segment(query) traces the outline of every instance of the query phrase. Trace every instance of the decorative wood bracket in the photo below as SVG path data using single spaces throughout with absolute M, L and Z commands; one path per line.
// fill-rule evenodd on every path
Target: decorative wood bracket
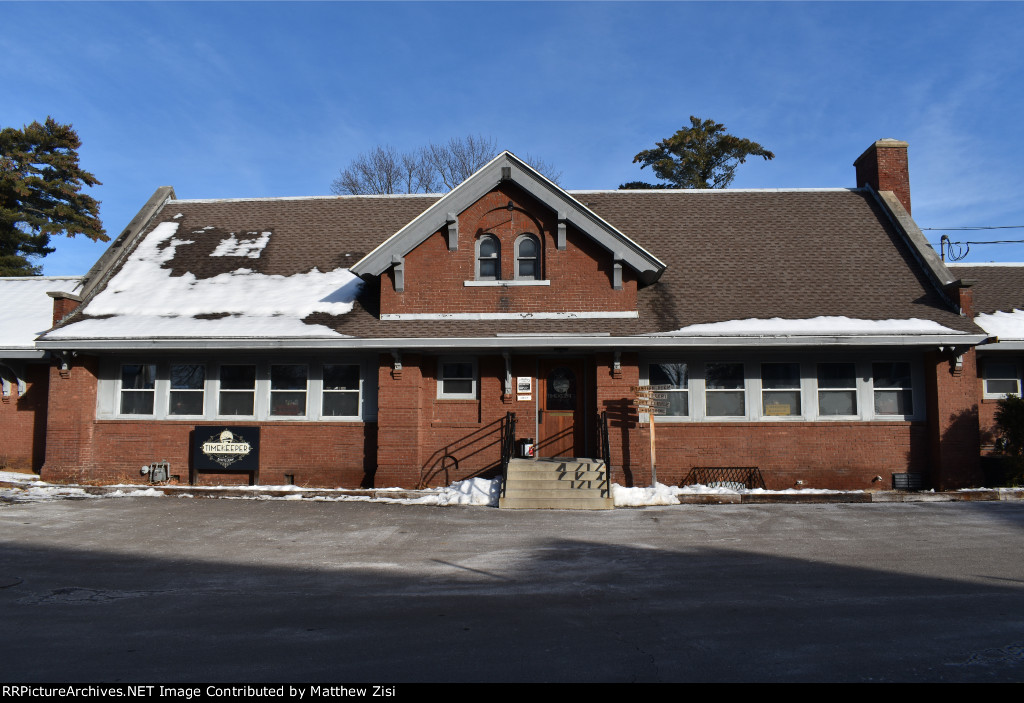
M 447 245 L 449 251 L 457 251 L 458 247 L 458 218 L 456 213 L 450 212 L 447 215 Z

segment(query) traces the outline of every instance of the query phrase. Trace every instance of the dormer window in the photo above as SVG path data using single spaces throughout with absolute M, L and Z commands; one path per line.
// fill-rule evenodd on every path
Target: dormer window
M 533 235 L 523 234 L 515 241 L 515 259 L 516 263 L 515 276 L 516 280 L 537 280 L 541 278 L 540 246 L 537 238 Z
M 477 240 L 476 275 L 476 280 L 500 280 L 500 246 L 497 238 L 492 235 L 483 235 Z

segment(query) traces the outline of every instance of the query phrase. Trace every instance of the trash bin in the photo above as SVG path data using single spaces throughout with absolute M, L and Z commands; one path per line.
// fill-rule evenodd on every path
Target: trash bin
M 519 440 L 518 441 L 518 453 L 521 458 L 529 458 L 534 456 L 534 442 L 533 438 L 524 438 Z

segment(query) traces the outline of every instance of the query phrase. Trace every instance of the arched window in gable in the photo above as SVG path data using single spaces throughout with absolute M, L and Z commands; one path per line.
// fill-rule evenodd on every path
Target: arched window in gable
M 494 235 L 485 234 L 478 238 L 476 245 L 476 272 L 475 279 L 480 280 L 499 280 L 501 272 L 500 257 L 500 243 Z
M 515 279 L 520 280 L 540 280 L 542 276 L 541 247 L 538 238 L 531 234 L 522 234 L 515 240 Z

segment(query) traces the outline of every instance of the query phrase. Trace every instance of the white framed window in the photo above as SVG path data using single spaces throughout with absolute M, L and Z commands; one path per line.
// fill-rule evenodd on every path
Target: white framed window
M 297 364 L 270 364 L 270 415 L 280 417 L 302 417 L 306 415 L 309 372 L 307 365 Z
M 710 417 L 742 417 L 746 415 L 746 389 L 743 363 L 729 362 L 711 362 L 705 364 L 704 382 L 705 388 L 705 416 Z
M 773 362 L 761 364 L 761 392 L 762 400 L 761 409 L 762 417 L 802 417 L 801 392 L 802 386 L 800 368 L 800 364 L 796 362 Z
M 1017 363 L 994 360 L 986 357 L 983 361 L 984 395 L 985 399 L 1001 399 L 1011 395 L 1020 396 L 1020 372 Z
M 731 356 L 730 360 L 706 359 L 688 354 L 685 358 L 656 356 L 641 359 L 640 383 L 675 387 L 665 392 L 670 398 L 670 410 L 656 419 L 660 422 L 692 422 L 869 421 L 918 421 L 924 419 L 924 377 L 920 360 L 909 358 L 881 361 L 868 359 L 852 361 L 826 353 L 786 358 L 781 352 L 758 352 L 747 350 Z
M 828 362 L 816 364 L 817 400 L 817 411 L 819 416 L 826 417 L 856 417 L 858 413 L 858 382 L 856 364 L 851 362 Z
M 688 417 L 690 413 L 689 404 L 689 365 L 684 362 L 655 362 L 648 365 L 648 381 L 651 386 L 671 386 L 672 390 L 658 391 L 667 394 L 670 406 L 664 415 L 672 417 Z
M 476 280 L 495 281 L 501 279 L 500 242 L 495 235 L 484 234 L 477 239 L 476 246 L 476 267 L 475 276 Z
M 913 383 L 910 364 L 906 362 L 873 362 L 872 371 L 874 402 L 874 415 L 879 416 L 914 416 Z
M 291 363 L 247 358 L 229 363 L 216 363 L 206 359 L 147 361 L 143 363 L 125 363 L 109 358 L 101 360 L 97 391 L 97 418 L 196 421 L 224 420 L 361 422 L 376 419 L 376 356 L 359 359 L 300 359 Z
M 181 416 L 202 417 L 205 413 L 205 400 L 206 370 L 204 364 L 177 364 L 171 363 L 169 369 L 168 416 Z
M 237 365 L 221 365 L 219 369 L 219 390 L 218 415 L 225 417 L 253 417 L 256 413 L 255 405 L 256 391 L 256 364 L 239 364 Z
M 360 413 L 361 379 L 360 366 L 356 364 L 324 364 L 322 368 L 322 406 L 321 413 L 323 417 L 357 417 Z
M 157 365 L 151 364 L 124 364 L 120 366 L 119 411 L 121 415 L 133 415 L 150 416 L 154 414 L 155 406 Z
M 449 359 L 441 358 L 439 362 L 437 397 L 441 399 L 477 399 L 477 364 L 475 359 Z
M 542 279 L 541 270 L 541 248 L 538 238 L 531 234 L 522 234 L 515 241 L 515 280 L 538 280 Z

